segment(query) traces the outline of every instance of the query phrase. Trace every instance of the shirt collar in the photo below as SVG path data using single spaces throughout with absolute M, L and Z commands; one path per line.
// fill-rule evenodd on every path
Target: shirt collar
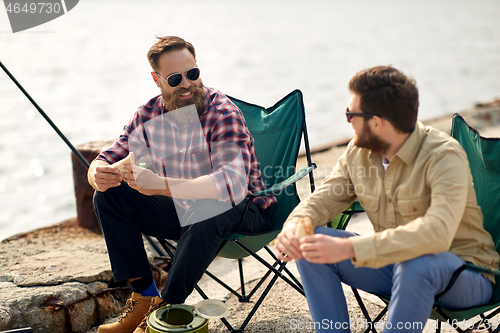
M 203 85 L 203 89 L 205 93 L 203 103 L 203 111 L 201 115 L 199 116 L 203 115 L 208 112 L 208 106 L 210 103 L 209 99 L 213 98 L 212 94 L 209 88 L 208 88 L 204 86 Z
M 425 126 L 421 122 L 417 121 L 414 129 L 403 145 L 395 155 L 401 159 L 404 163 L 408 164 L 412 164 L 417 155 L 420 146 L 424 139 L 427 134 L 427 130 Z

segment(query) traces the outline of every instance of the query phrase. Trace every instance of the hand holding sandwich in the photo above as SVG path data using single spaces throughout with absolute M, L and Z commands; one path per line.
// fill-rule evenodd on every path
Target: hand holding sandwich
M 178 179 L 162 177 L 147 169 L 135 165 L 135 159 L 132 151 L 127 157 L 111 165 L 105 161 L 96 159 L 91 164 L 88 173 L 88 180 L 91 186 L 97 191 L 103 192 L 114 187 L 120 186 L 121 182 L 125 182 L 132 188 L 145 195 L 160 195 L 190 200 L 207 199 L 218 199 L 218 193 L 214 181 L 210 175 L 206 175 L 193 179 Z
M 313 235 L 314 233 L 311 220 L 308 216 L 303 218 L 300 218 L 296 226 L 294 227 L 285 228 L 277 237 L 275 244 L 277 249 L 279 250 L 277 254 L 279 259 L 287 262 L 293 260 L 299 260 L 303 257 L 301 252 L 300 245 L 303 238 Z
M 350 259 L 354 259 L 355 255 L 351 241 L 347 238 L 342 238 L 334 237 L 322 234 L 312 234 L 312 227 L 310 219 L 308 217 L 300 219 L 296 227 L 285 228 L 277 237 L 275 244 L 278 251 L 277 255 L 279 259 L 284 261 L 299 260 L 303 258 L 312 263 L 335 263 Z
M 125 171 L 122 176 L 124 181 L 132 188 L 145 195 L 151 196 L 152 195 L 158 195 L 171 196 L 169 188 L 167 185 L 168 182 L 166 178 L 161 177 L 149 170 L 135 165 L 125 165 L 122 169 Z
M 104 192 L 110 188 L 119 186 L 123 180 L 123 174 L 131 171 L 126 170 L 124 171 L 124 165 L 131 165 L 135 164 L 134 153 L 131 151 L 127 157 L 111 165 L 103 160 L 94 160 L 91 164 L 87 174 L 89 183 L 96 191 Z
M 122 179 L 123 181 L 121 174 L 119 170 L 111 166 L 107 162 L 100 160 L 94 160 L 91 164 L 87 174 L 89 183 L 95 190 L 100 192 L 104 192 L 110 188 L 120 186 Z

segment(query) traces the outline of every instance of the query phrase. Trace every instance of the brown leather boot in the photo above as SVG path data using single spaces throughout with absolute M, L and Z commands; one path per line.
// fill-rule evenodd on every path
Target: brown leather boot
M 99 326 L 98 331 L 100 333 L 132 333 L 141 322 L 148 311 L 153 300 L 157 298 L 161 302 L 161 297 L 143 296 L 139 293 L 132 293 L 132 296 L 127 301 L 125 306 L 121 310 L 121 316 L 117 322 Z
M 159 308 L 163 306 L 165 306 L 169 303 L 163 301 L 160 297 L 157 296 L 151 300 L 149 309 L 145 315 L 144 316 L 142 321 L 141 322 L 133 332 L 134 333 L 145 333 L 147 326 L 147 319 L 150 314 Z

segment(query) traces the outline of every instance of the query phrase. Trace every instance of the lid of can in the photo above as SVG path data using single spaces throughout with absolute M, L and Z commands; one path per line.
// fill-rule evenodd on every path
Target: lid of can
M 224 303 L 218 300 L 207 299 L 200 302 L 195 306 L 195 310 L 198 315 L 206 319 L 216 319 L 224 317 L 229 311 L 228 306 Z

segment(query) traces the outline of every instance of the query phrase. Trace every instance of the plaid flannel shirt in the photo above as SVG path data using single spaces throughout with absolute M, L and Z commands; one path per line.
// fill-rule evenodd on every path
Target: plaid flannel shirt
M 192 179 L 205 175 L 210 175 L 216 185 L 219 202 L 238 204 L 250 193 L 260 191 L 265 189 L 255 152 L 252 137 L 247 127 L 241 111 L 222 93 L 214 89 L 205 87 L 204 110 L 199 118 L 193 105 L 196 120 L 181 126 L 174 117 L 169 117 L 169 111 L 165 109 L 161 95 L 156 96 L 138 109 L 124 129 L 120 137 L 96 158 L 112 164 L 126 157 L 130 150 L 134 152 L 137 161 L 145 157 L 159 176 L 177 179 Z M 264 210 L 277 201 L 274 196 L 253 198 L 256 205 Z M 186 211 L 194 201 L 173 198 Z M 173 112 L 185 112 L 184 108 Z

